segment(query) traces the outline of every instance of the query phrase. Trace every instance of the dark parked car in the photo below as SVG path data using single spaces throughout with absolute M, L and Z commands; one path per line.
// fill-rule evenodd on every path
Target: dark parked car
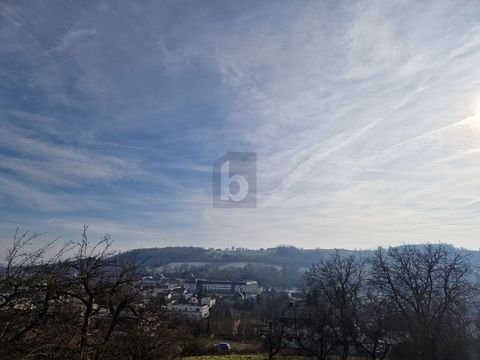
M 231 345 L 229 343 L 225 342 L 221 342 L 221 343 L 214 344 L 214 346 L 215 350 L 224 352 L 228 352 L 231 348 Z

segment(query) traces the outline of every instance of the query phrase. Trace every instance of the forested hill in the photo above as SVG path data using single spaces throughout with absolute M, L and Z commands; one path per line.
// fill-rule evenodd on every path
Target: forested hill
M 257 250 L 238 249 L 232 250 L 208 249 L 197 247 L 176 247 L 154 248 L 139 249 L 133 250 L 120 254 L 121 257 L 135 255 L 136 260 L 147 266 L 155 267 L 173 263 L 178 263 L 199 262 L 225 264 L 238 262 L 267 264 L 280 266 L 299 267 L 307 267 L 322 260 L 334 252 L 336 250 L 330 249 L 301 249 L 291 246 L 279 246 L 279 247 Z M 344 255 L 351 255 L 355 254 L 363 257 L 367 257 L 373 254 L 373 250 L 337 250 Z
M 225 263 L 241 262 L 277 265 L 307 266 L 317 262 L 332 252 L 333 250 L 316 249 L 314 250 L 305 250 L 292 247 L 281 246 L 275 248 L 260 250 L 250 250 L 238 249 L 232 250 L 208 249 L 197 247 L 174 247 L 156 248 L 140 249 L 134 250 L 121 254 L 121 256 L 130 256 L 133 252 L 137 260 L 148 266 L 160 266 L 172 263 L 190 262 Z

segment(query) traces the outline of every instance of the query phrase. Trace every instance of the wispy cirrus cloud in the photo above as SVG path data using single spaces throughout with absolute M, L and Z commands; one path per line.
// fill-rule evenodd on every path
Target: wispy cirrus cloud
M 103 155 L 89 150 L 58 143 L 49 142 L 11 125 L 4 123 L 0 129 L 0 146 L 10 152 L 9 156 L 1 156 L 0 167 L 32 180 L 43 182 L 47 184 L 78 186 L 97 181 L 113 181 L 134 176 L 142 175 L 140 168 L 133 163 L 114 156 Z
M 473 0 L 441 0 L 434 4 L 409 1 L 371 3 L 367 1 L 242 3 L 148 2 L 118 7 L 107 1 L 99 4 L 68 4 L 54 21 L 50 17 L 51 3 L 37 3 L 28 7 L 17 4 L 5 5 L 0 24 L 0 162 L 3 200 L 2 214 L 8 215 L 9 225 L 14 215 L 40 227 L 52 218 L 58 219 L 47 226 L 69 232 L 85 221 L 115 232 L 124 246 L 130 238 L 142 238 L 142 244 L 163 245 L 175 243 L 221 246 L 269 246 L 284 242 L 307 247 L 323 246 L 368 247 L 404 241 L 448 241 L 476 248 L 479 189 L 479 140 L 480 49 L 479 4 Z M 250 211 L 244 209 L 220 210 L 211 208 L 211 163 L 228 151 L 256 151 L 258 160 L 258 208 Z

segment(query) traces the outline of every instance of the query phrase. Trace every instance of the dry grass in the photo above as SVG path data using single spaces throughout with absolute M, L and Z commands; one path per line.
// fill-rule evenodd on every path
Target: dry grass
M 265 360 L 268 358 L 264 355 L 239 355 L 234 354 L 230 355 L 216 355 L 196 356 L 184 358 L 184 360 Z M 281 360 L 304 360 L 308 358 L 291 356 L 285 357 L 278 356 L 274 359 Z

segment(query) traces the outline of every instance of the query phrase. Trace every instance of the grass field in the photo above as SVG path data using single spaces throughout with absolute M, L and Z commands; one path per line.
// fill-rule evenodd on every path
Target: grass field
M 232 354 L 230 355 L 208 355 L 188 357 L 182 358 L 185 360 L 265 360 L 269 358 L 265 355 L 240 355 Z M 305 360 L 311 358 L 306 357 L 296 356 L 276 356 L 275 359 L 278 360 Z M 357 359 L 361 359 L 359 358 L 352 357 L 351 360 Z M 332 358 L 333 360 L 337 358 Z
M 250 354 L 254 354 L 259 352 L 259 345 L 257 344 L 237 342 L 237 341 L 221 339 L 209 339 L 206 338 L 199 340 L 200 345 L 205 349 L 213 349 L 214 344 L 221 342 L 226 342 L 230 343 L 233 352 L 237 353 Z M 256 360 L 258 359 L 252 358 Z M 218 357 L 215 358 L 218 359 Z
M 230 355 L 211 355 L 201 356 L 187 357 L 183 360 L 264 360 L 268 358 L 264 355 L 237 355 L 234 354 Z M 290 357 L 277 357 L 274 359 L 283 360 L 303 360 L 306 358 L 300 357 L 294 357 L 288 356 Z
M 215 339 L 210 339 L 204 338 L 199 340 L 199 344 L 204 351 L 212 350 L 215 343 L 224 342 L 228 342 L 232 347 L 232 352 L 238 352 L 238 353 L 206 355 L 192 356 L 184 357 L 183 360 L 265 360 L 269 357 L 265 354 L 261 354 L 261 350 L 258 344 L 245 343 L 217 338 Z M 309 360 L 314 358 L 298 356 L 290 356 L 278 354 L 273 358 L 276 360 Z M 364 358 L 350 357 L 351 360 L 364 360 Z M 339 358 L 333 356 L 330 360 L 335 360 Z
M 184 358 L 184 360 L 262 360 L 266 359 L 266 357 L 262 355 L 209 355 L 205 356 L 197 356 Z

